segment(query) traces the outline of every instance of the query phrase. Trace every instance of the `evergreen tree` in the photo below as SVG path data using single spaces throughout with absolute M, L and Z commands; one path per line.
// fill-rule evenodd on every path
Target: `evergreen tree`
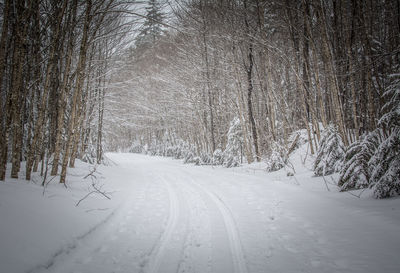
M 384 198 L 394 196 L 400 194 L 400 111 L 400 80 L 397 73 L 397 79 L 395 79 L 384 94 L 384 97 L 387 102 L 382 109 L 385 114 L 381 118 L 378 125 L 388 131 L 388 137 L 381 142 L 375 154 L 370 160 L 369 165 L 372 171 L 371 174 L 371 186 L 374 190 L 374 194 L 376 198 Z
M 162 8 L 158 0 L 148 0 L 148 6 L 144 9 L 146 9 L 146 18 L 144 23 L 136 39 L 136 47 L 138 48 L 151 47 L 158 39 L 162 33 L 162 27 L 164 16 L 163 11 L 162 13 Z
M 266 170 L 267 172 L 271 172 L 279 170 L 287 165 L 288 161 L 288 152 L 286 148 L 278 143 L 279 142 L 273 142 L 272 144 L 271 151 L 268 156 L 266 160 L 266 164 L 267 164 Z
M 379 146 L 375 155 L 370 159 L 369 165 L 372 170 L 371 179 L 371 186 L 374 191 L 374 196 L 377 198 L 385 198 L 395 196 L 400 194 L 400 127 L 397 127 L 393 129 L 391 133 Z
M 223 165 L 224 163 L 224 155 L 221 149 L 219 149 L 219 148 L 215 150 L 213 154 L 212 160 L 212 164 L 215 165 Z
M 235 167 L 240 165 L 241 159 L 242 148 L 243 138 L 243 133 L 241 128 L 240 121 L 238 117 L 235 117 L 231 122 L 227 137 L 228 137 L 226 148 L 224 152 L 224 165 L 229 168 L 230 167 Z
M 345 151 L 345 147 L 343 143 L 340 135 L 337 129 L 334 125 L 330 125 L 324 130 L 314 165 L 314 171 L 315 175 L 320 176 L 327 175 L 331 174 L 340 170 L 341 165 L 344 155 Z
M 347 190 L 365 188 L 369 186 L 371 173 L 369 162 L 372 157 L 375 153 L 381 141 L 383 135 L 381 130 L 377 129 L 361 138 L 360 140 L 355 142 L 349 146 L 345 155 L 344 160 L 343 167 L 340 172 L 340 176 L 338 184 L 342 192 Z

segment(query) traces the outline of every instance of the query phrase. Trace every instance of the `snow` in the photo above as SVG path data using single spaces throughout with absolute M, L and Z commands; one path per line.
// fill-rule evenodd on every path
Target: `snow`
M 400 198 L 381 200 L 373 199 L 371 190 L 340 193 L 333 183 L 337 176 L 314 177 L 311 169 L 313 158 L 309 155 L 305 157 L 306 149 L 304 145 L 289 158 L 293 167 L 270 173 L 264 171 L 265 163 L 256 163 L 235 168 L 229 168 L 183 164 L 181 160 L 135 154 L 107 154 L 116 165 L 97 167 L 97 182 L 111 197 L 111 201 L 98 194 L 93 194 L 75 206 L 90 190 L 91 178 L 83 179 L 93 167 L 79 161 L 76 168 L 69 170 L 68 188 L 58 185 L 55 180 L 48 185 L 44 194 L 37 174 L 35 183 L 12 179 L 0 183 L 0 271 L 6 273 L 33 272 L 81 273 L 122 272 L 201 272 L 235 273 L 290 272 L 400 272 L 400 262 L 398 255 L 400 248 Z M 287 176 L 287 172 L 294 172 L 294 176 Z M 353 196 L 361 193 L 360 198 Z

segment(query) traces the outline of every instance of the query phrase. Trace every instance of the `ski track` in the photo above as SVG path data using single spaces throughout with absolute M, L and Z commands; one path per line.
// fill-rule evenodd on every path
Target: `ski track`
M 210 216 L 207 210 L 207 206 L 205 203 L 203 198 L 195 191 L 190 187 L 184 186 L 180 185 L 189 211 L 189 216 L 188 220 L 189 224 L 187 231 L 187 237 L 186 237 L 182 255 L 182 259 L 180 263 L 178 272 L 181 273 L 186 272 L 201 273 L 212 272 L 212 256 L 211 258 L 212 247 L 211 243 Z
M 121 246 L 124 238 L 117 236 L 108 237 L 100 244 L 90 244 L 110 232 L 116 227 L 119 233 L 126 234 L 135 224 L 140 226 L 140 223 L 130 222 L 128 218 L 134 208 L 143 207 L 145 214 L 153 204 L 168 206 L 166 219 L 159 235 L 148 237 L 147 242 L 151 243 L 147 249 L 143 248 L 136 250 L 137 255 L 131 254 L 132 265 L 136 265 L 137 271 L 132 267 L 132 272 L 149 273 L 195 272 L 202 273 L 210 272 L 221 273 L 248 273 L 246 262 L 237 226 L 230 210 L 220 197 L 197 182 L 185 171 L 163 169 L 157 174 L 150 175 L 152 183 L 147 183 L 140 191 L 140 197 L 138 201 L 128 200 L 115 211 L 103 222 L 98 227 L 79 239 L 88 240 L 89 245 L 78 244 L 59 254 L 46 266 L 38 271 L 55 272 L 75 272 L 74 268 L 80 268 L 93 260 L 101 260 L 100 255 L 104 255 L 112 249 L 116 241 L 121 241 Z M 112 263 L 122 262 L 115 253 L 110 252 Z M 88 252 L 88 257 L 82 262 L 81 256 Z M 135 241 L 125 243 L 135 248 Z M 149 236 L 145 226 L 142 235 Z M 160 199 L 160 193 L 165 195 L 165 202 Z M 154 218 L 149 215 L 149 221 Z M 202 217 L 198 216 L 203 213 Z
M 93 241 L 93 238 L 100 238 L 105 232 L 110 232 L 118 222 L 118 231 L 125 234 L 127 227 L 142 224 L 128 221 L 124 218 L 124 214 L 130 214 L 133 208 L 143 207 L 143 213 L 150 212 L 149 208 L 157 204 L 168 207 L 164 223 L 158 236 L 151 236 L 146 239 L 149 244 L 147 249 L 142 247 L 136 251 L 137 255 L 131 255 L 132 265 L 136 264 L 137 271 L 133 268 L 132 272 L 147 273 L 197 272 L 202 273 L 210 272 L 221 273 L 249 273 L 237 225 L 230 209 L 220 196 L 194 179 L 189 172 L 172 166 L 171 170 L 168 165 L 161 168 L 157 174 L 151 173 L 149 182 L 139 191 L 141 196 L 138 201 L 128 200 L 115 211 L 102 223 L 88 234 L 92 238 L 88 241 Z M 68 266 L 68 260 L 79 264 L 79 253 L 90 253 L 88 260 L 95 259 L 98 252 L 106 251 L 114 241 L 124 239 L 119 237 L 105 240 L 102 245 L 85 246 L 75 245 L 51 260 L 45 271 L 56 272 L 76 272 L 69 269 L 75 266 Z M 145 226 L 142 235 L 149 236 Z M 134 250 L 135 242 L 127 242 Z M 119 260 L 112 256 L 116 264 Z M 160 195 L 167 197 L 160 200 Z M 203 179 L 208 179 L 208 176 L 202 176 Z M 148 220 L 151 221 L 152 217 L 148 215 Z M 86 239 L 85 235 L 78 239 Z M 203 211 L 203 217 L 198 216 Z
M 143 272 L 148 273 L 152 273 L 163 272 L 171 267 L 168 263 L 175 262 L 177 272 L 181 270 L 185 262 L 188 263 L 189 258 L 193 264 L 189 268 L 196 271 L 196 265 L 201 270 L 211 272 L 223 272 L 246 273 L 248 272 L 240 238 L 238 233 L 237 226 L 229 209 L 219 196 L 202 186 L 183 171 L 183 175 L 165 173 L 157 175 L 157 179 L 163 183 L 168 193 L 169 204 L 168 217 L 165 227 L 160 236 L 153 245 L 144 262 Z M 194 213 L 200 207 L 208 207 L 207 214 L 208 222 L 215 221 L 222 221 L 224 230 L 218 229 L 218 223 L 210 224 L 210 233 L 222 237 L 226 234 L 226 240 L 223 245 L 214 246 L 214 252 L 210 255 L 212 251 L 210 234 L 207 239 L 203 234 L 198 234 L 207 223 L 202 222 L 194 223 L 195 216 Z M 223 252 L 226 246 L 229 246 L 231 266 L 219 263 L 215 260 L 215 256 Z M 200 255 L 204 260 L 196 261 L 198 257 L 193 257 L 189 254 L 194 252 Z M 179 229 L 183 229 L 178 239 L 174 239 L 174 235 Z M 180 256 L 169 254 L 170 249 L 175 249 Z M 204 241 L 193 243 L 194 238 L 200 238 Z M 208 246 L 203 248 L 200 252 L 195 250 L 203 245 Z M 212 217 L 217 212 L 217 217 Z M 183 224 L 183 228 L 178 226 Z M 188 242 L 190 238 L 193 242 Z M 175 271 L 175 268 L 169 271 Z
M 155 273 L 159 272 L 161 263 L 166 251 L 167 247 L 171 240 L 175 229 L 178 223 L 179 216 L 180 212 L 179 205 L 179 201 L 176 193 L 169 182 L 163 177 L 159 176 L 159 179 L 163 182 L 166 187 L 168 192 L 169 204 L 169 214 L 166 227 L 159 240 L 155 244 L 150 253 L 148 261 L 148 268 L 145 272 L 151 273 Z
M 229 244 L 233 262 L 233 268 L 235 273 L 246 273 L 248 272 L 246 264 L 245 256 L 243 251 L 241 242 L 239 234 L 237 228 L 237 226 L 231 212 L 227 206 L 218 195 L 208 190 L 204 187 L 198 183 L 192 178 L 188 176 L 190 183 L 194 187 L 206 198 L 215 205 L 219 212 L 224 222 L 225 228 L 228 234 Z
M 231 175 L 227 178 L 217 173 L 205 173 L 204 170 L 181 166 L 174 162 L 156 161 L 147 163 L 147 159 L 140 162 L 127 161 L 127 177 L 135 177 L 135 183 L 127 187 L 127 198 L 96 226 L 82 236 L 77 238 L 72 246 L 66 246 L 46 263 L 30 271 L 36 273 L 42 272 L 63 273 L 233 273 L 267 272 L 349 272 L 345 269 L 353 268 L 353 272 L 375 272 L 365 267 L 360 267 L 357 261 L 366 261 L 366 254 L 373 253 L 368 251 L 357 254 L 355 263 L 337 250 L 338 246 L 350 247 L 348 242 L 340 240 L 349 226 L 342 224 L 338 234 L 326 234 L 324 226 L 336 224 L 333 218 L 319 214 L 329 223 L 320 223 L 309 210 L 307 206 L 303 208 L 303 214 L 297 215 L 291 208 L 298 203 L 291 201 L 290 191 L 295 189 L 279 186 L 289 191 L 289 197 L 280 194 L 277 187 L 264 191 L 265 186 L 251 176 L 240 174 Z M 380 244 L 379 240 L 368 233 L 353 241 L 368 240 L 365 246 Z M 320 200 L 308 194 L 300 204 L 306 204 L 306 197 L 318 205 Z M 396 265 L 388 265 L 385 272 L 395 272 Z M 328 211 L 334 202 L 326 203 L 323 211 Z M 346 218 L 354 215 L 342 212 Z M 158 164 L 155 172 L 153 164 Z M 364 221 L 368 227 L 369 221 Z

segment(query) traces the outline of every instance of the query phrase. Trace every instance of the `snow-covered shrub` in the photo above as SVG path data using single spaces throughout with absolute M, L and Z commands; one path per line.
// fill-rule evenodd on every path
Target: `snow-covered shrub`
M 271 172 L 276 171 L 284 167 L 287 163 L 288 159 L 287 154 L 287 150 L 283 146 L 278 143 L 274 142 L 271 148 L 271 151 L 269 155 L 266 159 L 266 163 L 267 165 L 266 170 L 267 172 Z
M 338 184 L 342 192 L 347 190 L 365 188 L 369 186 L 371 171 L 370 172 L 369 162 L 371 158 L 375 153 L 381 141 L 382 134 L 381 130 L 377 129 L 361 138 L 359 141 L 355 142 L 349 146 L 344 157 L 343 166 L 340 172 L 340 176 Z
M 400 80 L 398 77 L 387 89 L 383 95 L 385 101 L 387 101 L 382 108 L 383 115 L 379 121 L 379 126 L 387 128 L 391 128 L 400 127 Z
M 164 156 L 165 154 L 165 147 L 161 144 L 160 144 L 156 146 L 155 151 L 155 155 L 158 156 Z
M 157 145 L 149 145 L 147 149 L 147 154 L 153 156 L 159 155 L 158 154 L 158 149 Z
M 176 145 L 172 145 L 171 148 L 172 153 L 171 157 L 174 157 L 176 159 L 180 159 L 184 158 L 184 142 L 182 141 L 177 141 Z
M 129 147 L 128 152 L 131 153 L 142 153 L 144 152 L 144 148 L 140 143 L 139 141 L 136 141 Z
M 193 163 L 198 166 L 199 165 L 201 165 L 202 161 L 200 157 L 194 157 L 193 159 Z
M 212 164 L 215 165 L 223 165 L 224 163 L 224 155 L 221 149 L 216 149 L 213 154 L 212 160 Z
M 167 147 L 165 150 L 165 154 L 164 152 L 163 156 L 170 157 L 174 157 L 176 153 L 176 147 L 172 146 Z
M 193 152 L 189 151 L 186 155 L 184 159 L 184 164 L 195 163 L 195 154 Z
M 203 164 L 208 165 L 212 164 L 212 158 L 209 154 L 205 153 L 201 153 L 200 158 L 200 163 L 198 164 Z
M 237 167 L 240 166 L 240 161 L 237 160 L 237 158 L 231 156 L 227 158 L 226 157 L 224 164 L 225 167 L 229 168 L 233 167 Z
M 182 142 L 180 154 L 181 158 L 185 161 L 182 162 L 185 164 L 193 163 L 196 163 L 197 160 L 196 157 L 195 147 L 191 145 L 184 142 Z
M 388 133 L 388 137 L 383 140 L 378 147 L 377 151 L 371 159 L 369 163 L 371 170 L 371 186 L 374 191 L 375 198 L 384 198 L 394 196 L 400 194 L 400 79 L 397 77 L 384 93 L 384 97 L 387 102 L 383 107 L 382 110 L 385 114 L 380 119 L 378 125 Z
M 339 171 L 341 166 L 341 162 L 344 156 L 345 148 L 340 135 L 337 130 L 335 126 L 329 124 L 326 129 L 323 131 L 320 144 L 314 164 L 314 171 L 315 175 L 319 176 L 328 175 L 333 173 Z
M 394 196 L 400 194 L 400 126 L 398 126 L 392 130 L 388 138 L 385 139 L 378 147 L 377 151 L 371 159 L 369 165 L 372 170 L 371 177 L 371 188 L 372 186 L 375 198 L 385 198 Z
M 81 160 L 84 162 L 91 164 L 95 164 L 97 161 L 97 150 L 95 146 L 91 143 L 90 142 L 86 149 L 83 155 Z
M 241 146 L 243 142 L 243 136 L 242 129 L 241 127 L 239 118 L 235 117 L 231 122 L 227 137 L 228 137 L 227 144 L 224 153 L 223 152 L 224 161 L 223 163 L 225 167 L 235 167 L 240 165 L 241 157 L 241 151 L 242 147 Z
M 194 149 L 189 144 L 182 140 L 182 141 L 179 142 L 179 148 L 177 152 L 176 159 L 186 159 L 189 154 L 194 154 Z
M 193 147 L 184 141 L 183 140 L 179 140 L 176 145 L 174 151 L 174 158 L 177 159 L 184 159 L 185 163 L 189 163 L 187 161 L 191 158 L 193 158 L 195 154 L 194 149 Z
M 398 79 L 392 83 L 384 94 L 384 97 L 387 102 L 383 107 L 381 111 L 385 113 L 380 119 L 378 123 L 378 128 L 360 141 L 351 145 L 346 154 L 344 167 L 341 173 L 339 184 L 342 190 L 346 190 L 354 188 L 364 188 L 368 186 L 373 189 L 374 196 L 377 198 L 386 198 L 400 194 L 400 80 Z

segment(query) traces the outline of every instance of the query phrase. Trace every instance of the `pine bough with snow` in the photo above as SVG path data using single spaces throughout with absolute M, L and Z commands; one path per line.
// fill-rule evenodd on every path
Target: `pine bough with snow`
M 340 170 L 343 157 L 345 152 L 345 148 L 339 133 L 334 125 L 328 125 L 321 136 L 321 140 L 314 165 L 314 173 L 318 176 L 322 176 L 329 175 Z
M 385 198 L 395 196 L 400 194 L 400 79 L 395 79 L 384 94 L 385 101 L 388 102 L 382 107 L 382 112 L 385 113 L 380 119 L 378 123 L 378 128 L 350 146 L 346 154 L 344 164 L 339 181 L 339 185 L 343 191 L 347 190 L 371 187 L 376 198 Z
M 382 130 L 377 130 L 364 136 L 362 136 L 360 140 L 353 143 L 349 146 L 346 153 L 344 157 L 344 163 L 340 173 L 339 185 L 342 191 L 354 189 L 360 189 L 368 187 L 369 182 L 371 177 L 370 170 L 369 162 L 377 150 L 383 136 Z
M 267 172 L 271 172 L 279 170 L 286 166 L 288 163 L 289 158 L 288 157 L 288 152 L 286 148 L 278 143 L 279 142 L 274 142 L 271 148 L 270 154 L 266 159 L 266 163 L 267 165 L 266 170 Z

